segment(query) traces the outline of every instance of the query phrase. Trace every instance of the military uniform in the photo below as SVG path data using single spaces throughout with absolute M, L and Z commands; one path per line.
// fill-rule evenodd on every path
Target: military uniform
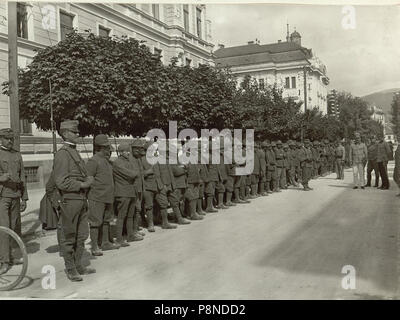
M 280 192 L 278 176 L 277 175 L 276 159 L 274 150 L 272 149 L 276 146 L 274 142 L 272 143 L 267 143 L 266 159 L 267 171 L 266 177 L 267 185 L 267 192 L 271 193 L 272 191 L 276 192 Z
M 134 185 L 135 179 L 139 177 L 139 172 L 134 168 L 128 156 L 121 153 L 126 152 L 130 152 L 130 146 L 127 144 L 122 144 L 118 146 L 118 150 L 120 153 L 119 157 L 112 164 L 113 169 L 114 187 L 115 206 L 117 213 L 117 243 L 122 246 L 129 246 L 123 238 L 123 234 L 124 226 L 127 231 L 127 237 L 128 239 L 133 237 L 133 220 L 137 198 L 137 193 Z
M 279 140 L 276 142 L 276 146 L 277 146 L 274 150 L 276 160 L 277 176 L 277 183 L 279 186 L 279 188 L 284 188 L 285 184 L 284 165 L 284 152 L 282 148 L 282 144 Z
M 87 191 L 93 181 L 88 175 L 84 162 L 76 149 L 76 144 L 66 141 L 65 143 L 55 155 L 53 171 L 55 184 L 60 193 L 62 202 L 60 206 L 60 211 L 61 215 L 60 220 L 61 228 L 64 240 L 61 246 L 62 254 L 65 264 L 67 276 L 72 281 L 81 281 L 82 279 L 79 274 L 93 273 L 94 269 L 86 268 L 82 266 L 82 258 L 84 250 L 84 244 L 89 235 L 87 206 Z M 61 122 L 60 131 L 67 130 L 78 134 L 78 121 L 73 120 Z
M 2 145 L 0 148 L 0 177 L 2 178 L 0 184 L 0 225 L 11 229 L 21 236 L 21 209 L 25 210 L 26 206 L 25 202 L 28 198 L 23 161 L 20 153 L 8 146 Z M 1 273 L 6 272 L 8 269 L 9 265 L 13 263 L 10 250 L 9 237 L 3 233 L 0 233 L 0 264 L 3 265 Z M 14 132 L 10 129 L 0 129 L 0 137 L 9 141 L 10 141 L 10 145 L 14 143 Z M 21 207 L 21 200 L 24 202 L 22 209 Z
M 89 159 L 86 165 L 86 169 L 89 175 L 94 177 L 94 181 L 88 193 L 89 207 L 89 218 L 91 245 L 92 254 L 96 256 L 102 255 L 98 247 L 101 243 L 102 250 L 108 250 L 117 249 L 120 247 L 110 242 L 110 234 L 111 232 L 110 225 L 113 219 L 114 187 L 113 172 L 113 168 L 108 157 L 99 150 L 93 157 Z M 106 135 L 101 134 L 95 137 L 94 142 L 95 147 L 100 148 L 111 148 L 111 146 Z
M 302 183 L 305 191 L 313 190 L 308 185 L 309 181 L 311 177 L 312 166 L 312 162 L 313 156 L 311 151 L 309 147 L 309 143 L 310 143 L 308 139 L 306 139 L 305 142 L 305 147 L 301 150 L 300 154 L 300 158 L 302 170 Z

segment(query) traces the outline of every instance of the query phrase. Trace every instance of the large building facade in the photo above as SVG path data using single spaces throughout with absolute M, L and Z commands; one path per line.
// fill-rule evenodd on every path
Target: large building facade
M 152 52 L 161 55 L 163 63 L 168 64 L 172 57 L 178 57 L 181 64 L 196 67 L 200 64 L 214 64 L 212 54 L 213 46 L 211 42 L 211 22 L 207 18 L 207 14 L 205 5 L 183 4 L 145 4 L 59 3 L 33 2 L 19 2 L 17 6 L 18 44 L 18 67 L 24 67 L 32 61 L 36 50 L 53 45 L 64 39 L 67 33 L 74 29 L 80 32 L 90 31 L 96 34 L 106 36 L 120 36 L 125 35 L 145 42 Z M 0 82 L 8 81 L 8 43 L 7 2 L 0 2 Z M 10 111 L 9 100 L 7 96 L 0 94 L 0 128 L 10 126 Z M 48 136 L 49 132 L 41 132 L 25 121 L 21 121 L 21 133 L 26 135 L 43 136 Z
M 215 52 L 216 57 L 215 62 L 217 67 L 229 67 L 232 73 L 236 76 L 239 84 L 247 75 L 255 78 L 259 83 L 260 87 L 277 84 L 276 85 L 283 90 L 283 95 L 286 99 L 290 97 L 298 102 L 302 102 L 303 110 L 316 108 L 324 114 L 327 114 L 327 97 L 329 81 L 327 74 L 326 68 L 322 62 L 313 54 L 311 49 L 307 49 L 301 45 L 301 35 L 295 30 L 291 35 L 286 37 L 286 42 L 279 41 L 276 43 L 261 45 L 252 41 L 246 45 L 226 48 L 222 45 Z
M 205 5 L 185 4 L 157 4 L 145 3 L 141 4 L 93 3 L 57 3 L 35 2 L 18 2 L 17 7 L 18 67 L 25 67 L 31 62 L 35 55 L 37 50 L 54 45 L 65 38 L 68 33 L 75 29 L 82 34 L 88 30 L 100 36 L 126 36 L 145 41 L 151 52 L 160 55 L 163 63 L 167 65 L 172 57 L 177 57 L 180 64 L 198 67 L 200 63 L 214 65 L 211 39 L 211 23 L 207 18 L 207 13 Z M 23 157 L 29 188 L 42 188 L 47 180 L 52 168 L 52 136 L 50 132 L 45 132 L 37 129 L 35 125 L 21 119 L 20 130 L 21 134 L 20 147 Z M 0 82 L 8 81 L 8 4 L 3 1 L 0 5 Z M 10 127 L 10 102 L 8 96 L 0 94 L 0 128 Z M 91 156 L 92 146 L 92 139 L 86 138 L 84 143 L 77 145 L 78 149 L 84 158 Z M 61 139 L 57 136 L 57 147 L 61 147 Z

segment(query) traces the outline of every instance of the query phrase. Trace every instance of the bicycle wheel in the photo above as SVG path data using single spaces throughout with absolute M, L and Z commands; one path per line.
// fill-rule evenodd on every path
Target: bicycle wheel
M 12 230 L 8 228 L 0 226 L 0 233 L 4 233 L 11 237 L 17 244 L 20 251 L 22 255 L 23 262 L 22 267 L 18 275 L 9 275 L 8 272 L 0 275 L 0 291 L 7 291 L 12 289 L 16 287 L 24 278 L 26 274 L 28 266 L 28 257 L 25 246 L 21 238 Z M 16 280 L 9 280 L 10 277 Z

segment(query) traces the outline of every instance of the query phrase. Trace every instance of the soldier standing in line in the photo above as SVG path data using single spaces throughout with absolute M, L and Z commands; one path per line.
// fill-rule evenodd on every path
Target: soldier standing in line
M 126 240 L 123 239 L 123 230 L 125 225 L 127 232 L 127 238 L 132 237 L 133 229 L 133 218 L 137 197 L 136 191 L 133 183 L 140 173 L 135 170 L 132 164 L 129 160 L 130 152 L 130 145 L 123 143 L 118 146 L 119 156 L 113 163 L 113 174 L 115 187 L 114 190 L 115 201 L 117 213 L 117 245 L 124 247 L 129 246 Z
M 279 182 L 277 164 L 275 153 L 274 149 L 275 150 L 276 146 L 275 142 L 270 142 L 272 143 L 267 143 L 267 149 L 266 158 L 268 171 L 267 174 L 267 181 L 271 181 L 271 192 L 281 192 L 279 184 Z
M 54 167 L 53 171 L 55 184 L 61 195 L 60 211 L 61 215 L 60 219 L 61 228 L 64 238 L 61 246 L 62 254 L 65 264 L 65 271 L 69 280 L 74 281 L 83 281 L 81 275 L 97 272 L 93 269 L 82 266 L 82 258 L 85 247 L 85 242 L 89 235 L 87 205 L 87 191 L 94 181 L 93 176 L 89 176 L 84 162 L 75 148 L 79 138 L 78 121 L 74 120 L 68 120 L 61 123 L 59 132 L 64 141 L 64 145 L 58 150 L 54 158 Z
M 225 184 L 226 192 L 226 206 L 236 206 L 236 202 L 232 201 L 233 194 L 235 190 L 235 177 L 236 165 L 234 159 L 234 149 L 235 145 L 233 145 L 231 151 L 231 162 L 233 163 L 227 163 L 225 164 L 225 168 L 227 175 L 227 180 Z
M 1 139 L 0 154 L 0 226 L 6 227 L 14 231 L 21 237 L 21 212 L 26 211 L 26 202 L 28 198 L 23 161 L 20 152 L 13 149 L 14 143 L 14 133 L 11 128 L 0 129 L 0 139 Z M 2 233 L 0 235 L 0 275 L 5 273 L 10 269 L 12 265 L 22 264 L 22 259 L 17 259 L 12 256 L 9 240 L 9 236 Z
M 126 232 L 130 234 L 127 242 L 140 241 L 144 239 L 144 233 L 139 231 L 139 227 L 141 220 L 142 207 L 143 203 L 144 183 L 144 169 L 142 159 L 144 152 L 144 147 L 145 141 L 138 139 L 134 139 L 131 145 L 131 154 L 129 160 L 136 173 L 138 171 L 138 175 L 134 182 L 135 192 L 137 196 L 137 200 L 136 200 L 133 218 L 133 232 L 130 230 Z M 131 225 L 131 223 L 128 224 Z
M 159 143 L 158 149 L 161 156 L 165 156 L 167 163 L 163 164 L 157 163 L 154 167 L 159 173 L 161 180 L 163 184 L 163 188 L 160 193 L 158 197 L 158 202 L 160 206 L 162 219 L 162 228 L 169 229 L 176 228 L 177 226 L 168 222 L 168 211 L 167 213 L 168 202 L 172 208 L 174 215 L 175 219 L 179 222 L 182 218 L 181 213 L 179 207 L 179 200 L 175 191 L 176 187 L 176 182 L 172 170 L 172 165 L 168 163 L 169 159 L 168 146 L 168 142 Z
M 285 184 L 283 179 L 284 177 L 283 173 L 284 169 L 284 153 L 282 147 L 282 143 L 279 139 L 276 143 L 276 147 L 274 150 L 276 160 L 277 176 L 277 185 L 278 183 L 280 189 L 283 189 Z
M 260 171 L 259 188 L 259 192 L 261 196 L 268 196 L 268 194 L 266 190 L 266 175 L 267 169 L 266 154 L 264 148 L 265 147 L 263 143 L 259 143 L 258 154 L 260 161 Z
M 177 223 L 182 225 L 186 224 L 190 224 L 190 222 L 182 216 L 185 214 L 185 208 L 187 185 L 187 168 L 184 164 L 180 163 L 180 157 L 178 157 L 178 164 L 171 164 L 170 167 L 173 174 L 173 178 L 175 181 L 175 185 L 174 192 L 179 204 L 178 206 L 178 210 L 174 211 L 175 215 L 177 219 Z M 195 219 L 198 220 L 200 219 Z
M 313 179 L 319 178 L 318 177 L 319 167 L 319 163 L 320 157 L 318 147 L 318 141 L 316 140 L 312 143 L 312 147 L 311 149 L 313 156 L 313 171 L 312 175 Z
M 185 165 L 185 169 L 187 176 L 187 187 L 184 196 L 185 197 L 187 210 L 191 220 L 201 220 L 204 218 L 203 215 L 199 215 L 196 210 L 199 197 L 199 188 L 201 180 L 200 171 L 200 166 L 196 163 L 189 163 Z M 191 152 L 195 152 L 187 149 L 186 153 L 189 158 Z
M 203 152 L 204 148 L 203 147 L 203 143 L 199 140 L 198 147 L 198 156 L 199 162 L 198 164 L 200 177 L 199 192 L 199 197 L 197 201 L 197 205 L 196 209 L 198 214 L 201 215 L 206 215 L 206 211 L 203 211 L 203 199 L 206 199 L 206 202 L 207 202 L 206 191 L 205 191 L 209 182 L 209 175 L 207 165 L 204 163 L 202 163 L 202 159 L 206 160 L 204 155 Z M 211 201 L 211 212 L 217 212 L 217 210 L 213 209 L 212 206 L 212 198 Z M 208 205 L 206 204 L 207 209 Z
M 257 198 L 259 196 L 258 192 L 259 180 L 260 180 L 261 166 L 259 151 L 259 144 L 255 142 L 254 147 L 254 166 L 253 171 L 251 175 L 251 195 L 253 198 Z
M 283 177 L 284 185 L 284 189 L 288 189 L 289 171 L 290 166 L 289 159 L 288 147 L 287 143 L 284 143 L 282 146 L 283 151 L 284 155 L 284 164 L 283 171 L 284 179 Z
M 95 153 L 93 157 L 89 159 L 86 165 L 86 169 L 89 175 L 94 177 L 94 183 L 92 184 L 88 194 L 89 206 L 89 222 L 90 228 L 91 250 L 93 256 L 101 256 L 104 254 L 100 251 L 119 249 L 120 246 L 109 241 L 111 230 L 110 225 L 113 219 L 114 185 L 112 164 L 110 163 L 111 149 L 112 148 L 107 136 L 103 134 L 100 134 L 95 137 L 94 142 Z M 97 247 L 101 242 L 101 250 Z
M 291 141 L 289 146 L 290 148 L 289 153 L 290 159 L 289 164 L 290 162 L 289 175 L 289 180 L 292 185 L 296 187 L 298 187 L 298 183 L 296 181 L 296 167 L 298 164 L 298 160 L 296 147 L 296 143 L 295 141 Z
M 303 148 L 303 144 L 300 141 L 296 143 L 296 158 L 297 160 L 296 165 L 297 163 L 296 169 L 296 173 L 297 183 L 301 183 L 302 177 L 302 173 L 301 162 L 300 160 Z
M 302 170 L 302 182 L 304 189 L 304 191 L 309 191 L 313 189 L 308 186 L 309 181 L 311 177 L 312 163 L 312 153 L 310 149 L 310 143 L 309 139 L 305 139 L 304 142 L 304 147 L 301 152 L 300 154 L 300 158 Z
M 154 216 L 153 212 L 154 204 L 163 187 L 160 176 L 154 171 L 154 166 L 149 163 L 146 156 L 146 152 L 153 143 L 150 141 L 146 141 L 144 147 L 141 160 L 143 166 L 144 180 L 144 191 L 143 195 L 144 203 L 144 208 L 146 217 L 147 225 L 148 232 L 155 232 L 154 223 Z
M 240 167 L 244 167 L 246 165 L 244 164 L 239 165 L 236 162 L 237 159 L 233 159 L 234 164 L 231 168 L 231 174 L 234 180 L 234 198 L 233 202 L 236 204 L 247 203 L 250 201 L 244 201 L 241 195 L 241 190 L 245 176 L 241 175 L 242 174 L 237 173 L 236 169 Z M 235 140 L 234 149 L 235 152 L 239 152 L 242 153 L 242 149 L 240 140 Z M 243 195 L 244 193 L 244 188 L 243 190 Z
M 216 192 L 217 204 L 216 209 L 229 209 L 227 208 L 229 207 L 224 205 L 224 195 L 226 191 L 226 184 L 228 180 L 228 175 L 226 166 L 224 162 L 224 145 L 223 138 L 220 139 L 219 155 L 220 159 L 219 164 L 215 165 L 217 166 L 218 174 L 218 181 L 216 185 Z M 210 151 L 211 149 L 211 142 L 210 144 Z M 229 190 L 232 190 L 233 192 L 232 188 Z

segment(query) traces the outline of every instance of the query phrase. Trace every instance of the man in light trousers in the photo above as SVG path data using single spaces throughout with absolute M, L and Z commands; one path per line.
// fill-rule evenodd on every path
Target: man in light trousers
M 362 189 L 364 189 L 365 182 L 364 173 L 364 168 L 367 161 L 367 148 L 365 144 L 361 141 L 361 137 L 359 133 L 355 133 L 355 142 L 350 146 L 349 159 L 353 170 L 354 184 L 353 189 L 358 189 L 359 186 Z

